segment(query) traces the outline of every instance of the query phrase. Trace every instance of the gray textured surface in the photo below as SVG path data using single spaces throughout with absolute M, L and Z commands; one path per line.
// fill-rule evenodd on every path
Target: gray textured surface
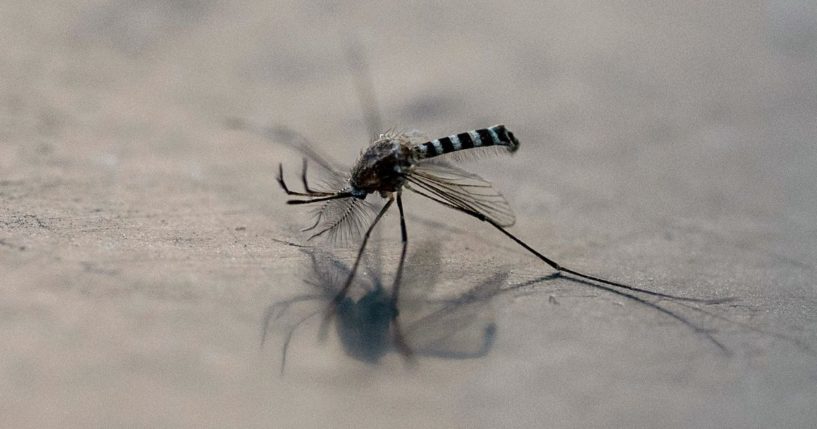
M 656 2 L 649 6 L 636 2 L 477 2 L 422 2 L 411 8 L 368 2 L 74 2 L 0 3 L 0 415 L 5 427 L 280 427 L 363 424 L 374 427 L 530 426 L 589 427 L 811 427 L 817 419 L 817 297 L 814 263 L 817 258 L 817 149 L 817 15 L 813 1 L 779 0 L 763 2 Z M 280 335 L 258 350 L 259 325 L 267 304 L 302 292 L 305 254 L 276 240 L 295 240 L 305 212 L 285 205 L 273 178 L 277 161 L 297 169 L 298 155 L 262 138 L 224 126 L 227 117 L 287 125 L 310 136 L 337 159 L 349 163 L 368 139 L 343 51 L 343 39 L 354 33 L 367 49 L 378 98 L 388 126 L 420 129 L 435 137 L 503 121 L 523 144 L 517 156 L 469 164 L 501 188 L 519 215 L 514 231 L 545 253 L 569 266 L 648 288 L 687 296 L 740 298 L 734 303 L 704 308 L 739 325 L 670 303 L 663 303 L 708 329 L 733 352 L 727 357 L 702 336 L 644 306 L 564 280 L 542 282 L 500 295 L 491 303 L 499 337 L 488 357 L 469 361 L 422 359 L 410 369 L 394 354 L 373 368 L 343 355 L 336 339 L 318 345 L 314 323 L 294 336 L 287 377 L 278 378 Z M 451 229 L 410 221 L 411 244 L 440 239 L 442 257 L 420 268 L 441 269 L 439 287 L 455 294 L 498 272 L 509 271 L 508 287 L 548 274 L 548 270 L 483 225 L 408 196 L 408 211 L 446 220 Z M 396 262 L 397 217 L 384 219 L 384 265 Z

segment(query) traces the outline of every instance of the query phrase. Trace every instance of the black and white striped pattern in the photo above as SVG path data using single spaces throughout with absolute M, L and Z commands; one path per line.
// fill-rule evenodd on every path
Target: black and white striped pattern
M 512 132 L 508 131 L 504 125 L 496 125 L 488 128 L 480 129 L 449 136 L 416 145 L 413 149 L 415 156 L 419 159 L 429 158 L 461 150 L 481 147 L 496 146 L 506 146 L 511 153 L 518 149 L 519 143 Z

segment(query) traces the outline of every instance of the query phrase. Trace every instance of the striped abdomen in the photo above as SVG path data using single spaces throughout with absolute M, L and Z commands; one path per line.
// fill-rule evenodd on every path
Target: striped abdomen
M 488 128 L 480 129 L 449 136 L 416 145 L 411 149 L 417 159 L 424 159 L 462 150 L 474 148 L 494 146 L 504 146 L 511 152 L 517 151 L 519 144 L 518 140 L 514 137 L 513 133 L 507 130 L 504 125 L 496 125 Z

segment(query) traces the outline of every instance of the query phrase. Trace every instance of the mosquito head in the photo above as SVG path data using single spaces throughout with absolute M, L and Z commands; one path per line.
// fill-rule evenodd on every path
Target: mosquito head
M 350 186 L 350 188 L 346 191 L 350 193 L 352 197 L 359 199 L 365 199 L 369 193 L 365 190 L 352 186 Z

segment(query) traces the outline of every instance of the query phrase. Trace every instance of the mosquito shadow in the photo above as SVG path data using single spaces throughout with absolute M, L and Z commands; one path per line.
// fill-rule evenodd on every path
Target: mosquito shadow
M 733 355 L 732 350 L 725 346 L 715 335 L 719 330 L 712 328 L 706 328 L 699 322 L 690 318 L 674 309 L 669 308 L 666 304 L 671 304 L 688 312 L 693 312 L 709 320 L 724 323 L 743 330 L 789 343 L 804 353 L 811 356 L 817 356 L 817 352 L 805 341 L 797 337 L 754 326 L 725 316 L 712 311 L 706 308 L 733 301 L 733 298 L 726 298 L 694 303 L 677 300 L 670 297 L 665 297 L 658 299 L 641 297 L 634 293 L 618 290 L 602 284 L 597 284 L 587 280 L 560 273 L 554 273 L 549 275 L 543 276 L 502 288 L 501 293 L 523 290 L 538 284 L 559 279 L 563 279 L 578 285 L 602 291 L 634 301 L 676 320 L 718 348 L 721 353 L 728 357 Z M 558 303 L 552 296 L 551 303 Z
M 409 257 L 404 274 L 399 307 L 395 307 L 393 297 L 382 274 L 379 251 L 375 248 L 365 254 L 363 264 L 365 274 L 356 278 L 348 294 L 337 303 L 331 315 L 335 334 L 347 356 L 369 364 L 377 364 L 389 353 L 398 351 L 396 335 L 401 335 L 411 352 L 411 358 L 474 359 L 486 356 L 493 347 L 497 330 L 489 300 L 501 291 L 507 277 L 506 271 L 490 277 L 465 291 L 449 296 L 436 297 L 440 291 L 435 290 L 439 282 L 440 253 L 438 243 L 421 243 Z M 281 374 L 285 370 L 289 347 L 298 329 L 309 321 L 325 315 L 350 272 L 350 267 L 330 252 L 314 248 L 302 248 L 309 260 L 304 281 L 308 288 L 304 293 L 268 306 L 262 319 L 261 334 L 262 348 L 274 330 L 281 336 Z

